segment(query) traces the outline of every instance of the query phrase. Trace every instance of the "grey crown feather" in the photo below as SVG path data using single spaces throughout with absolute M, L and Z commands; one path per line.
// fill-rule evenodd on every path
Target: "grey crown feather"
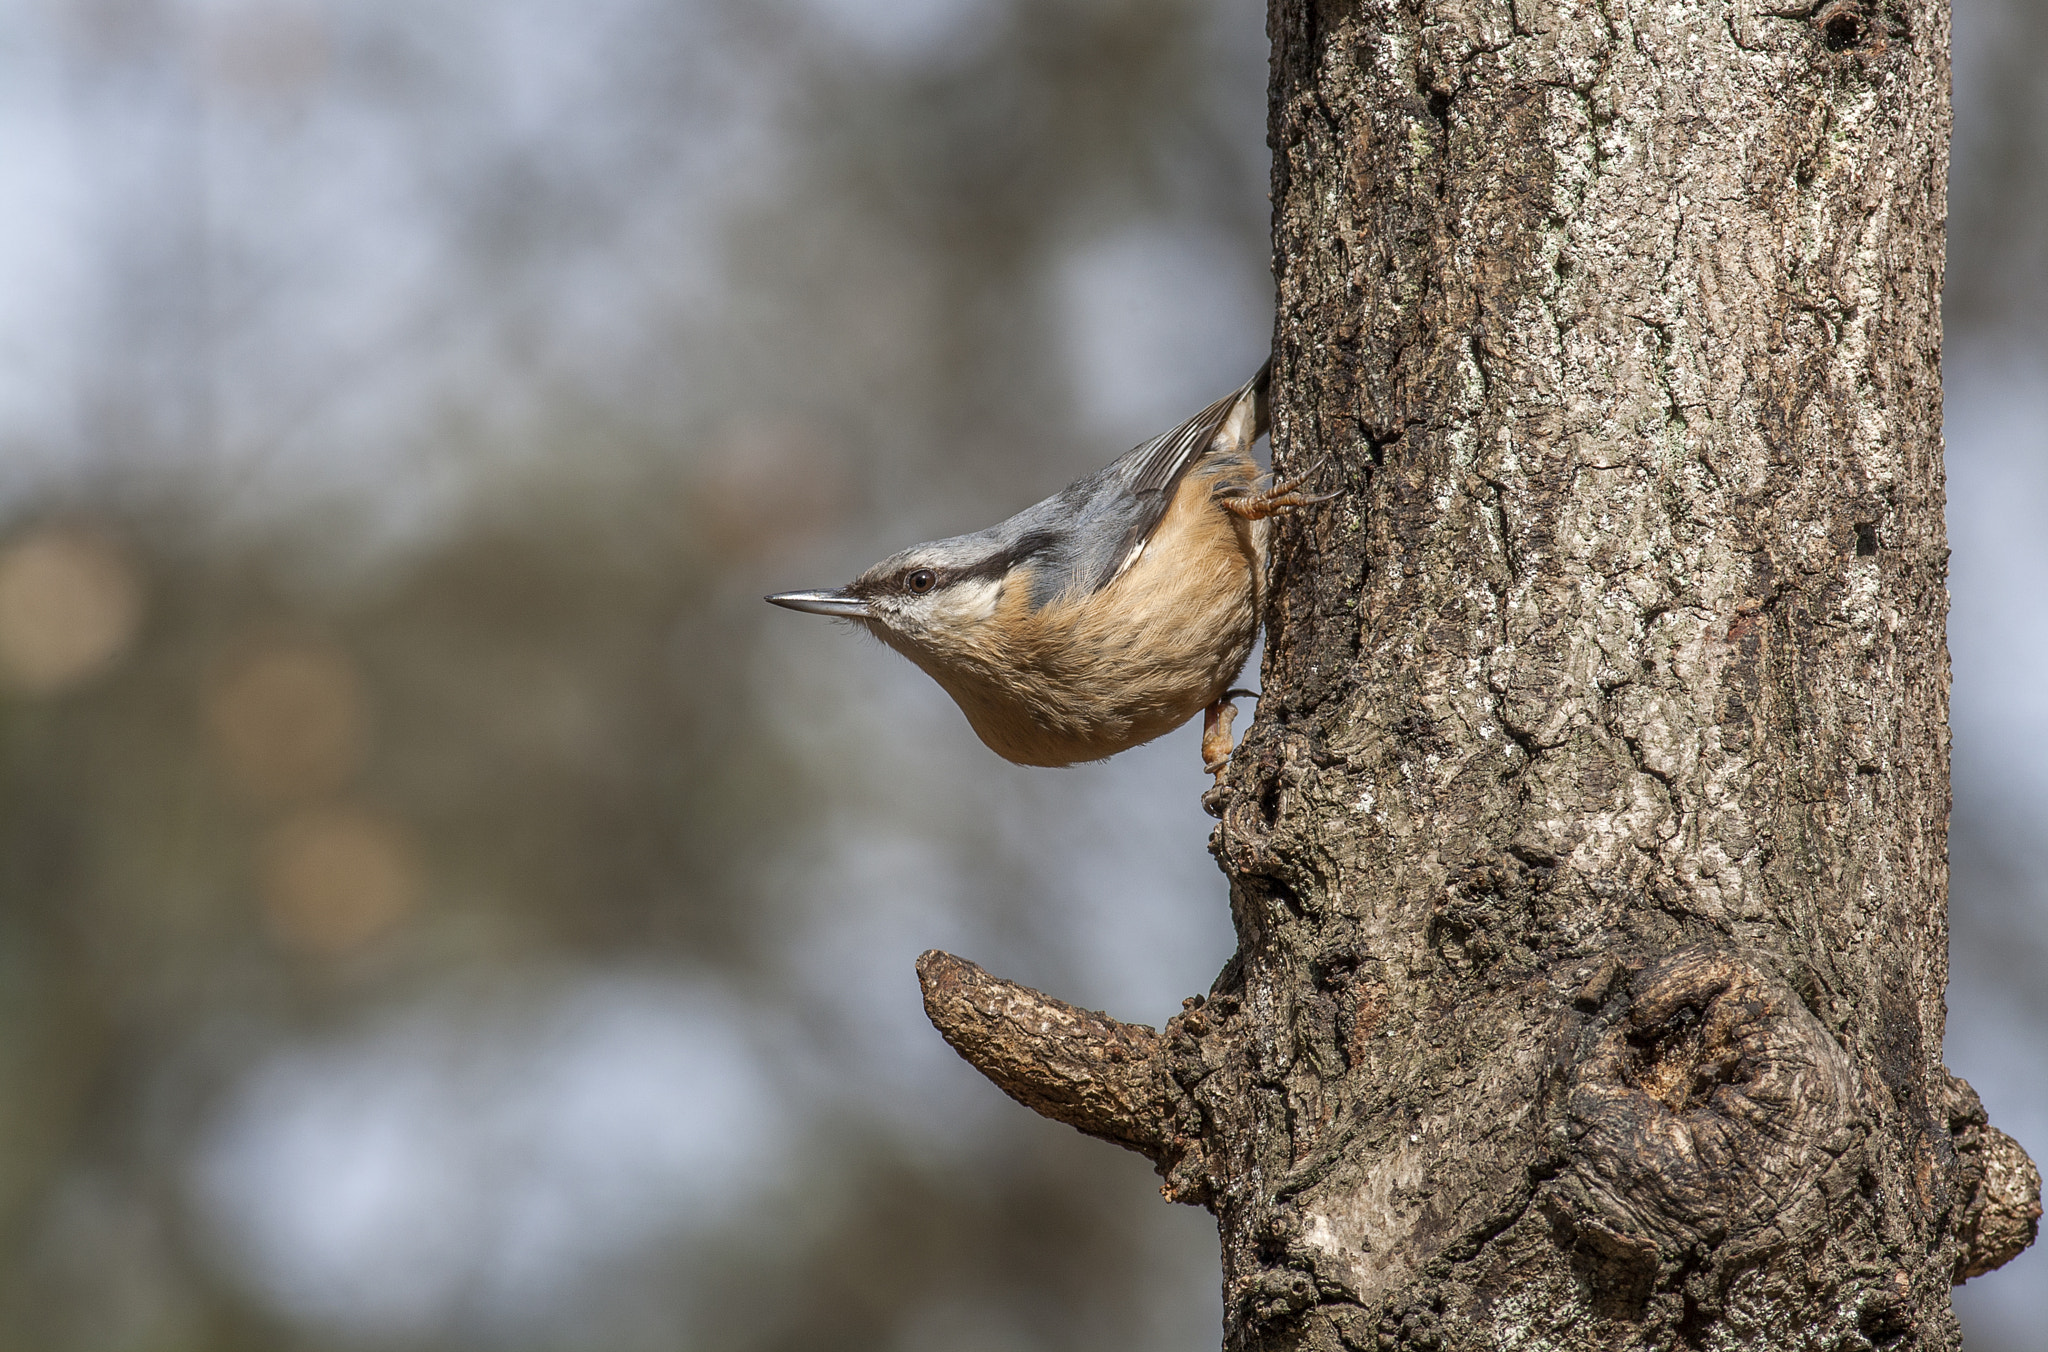
M 1131 554 L 1159 525 L 1182 477 L 1210 447 L 1233 405 L 1249 391 L 1259 393 L 1254 438 L 1265 429 L 1265 386 L 1270 377 L 1270 361 L 1249 382 L 1171 430 L 1131 450 L 1101 470 L 1005 520 L 982 531 L 920 545 L 880 564 L 862 579 L 878 584 L 910 566 L 935 567 L 946 582 L 999 577 L 1028 562 L 1032 569 L 1030 605 L 1037 609 L 1062 596 L 1090 594 L 1116 579 Z

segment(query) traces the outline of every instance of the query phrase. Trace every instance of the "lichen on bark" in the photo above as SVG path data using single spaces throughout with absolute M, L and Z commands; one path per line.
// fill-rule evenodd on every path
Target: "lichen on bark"
M 1341 495 L 1279 532 L 1261 708 L 1211 802 L 1240 945 L 1207 1001 L 1127 1042 L 1147 1064 L 1135 1125 L 1076 1124 L 1152 1155 L 1173 1197 L 1210 1205 L 1221 1228 L 1230 1348 L 1955 1347 L 1949 1286 L 2004 1261 L 2033 1238 L 2039 1176 L 1942 1065 L 1948 761 L 1938 313 L 1948 121 L 1947 10 L 1941 0 L 1834 0 L 1820 9 L 1758 1 L 1276 0 L 1271 12 L 1277 334 L 1274 458 Z

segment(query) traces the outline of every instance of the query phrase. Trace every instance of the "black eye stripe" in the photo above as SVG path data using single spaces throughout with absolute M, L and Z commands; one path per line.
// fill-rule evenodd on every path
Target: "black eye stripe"
M 849 593 L 866 598 L 896 593 L 927 595 L 961 583 L 999 581 L 1058 543 L 1058 536 L 1051 531 L 1035 531 L 1027 534 L 1009 547 L 972 563 L 955 566 L 925 565 L 903 569 L 882 577 L 869 577 L 849 585 Z M 929 585 L 914 586 L 911 581 L 929 575 Z
M 1029 532 L 1008 548 L 977 563 L 956 568 L 939 570 L 939 583 L 943 586 L 965 581 L 993 581 L 1002 579 L 1033 557 L 1057 543 L 1058 538 L 1052 531 Z

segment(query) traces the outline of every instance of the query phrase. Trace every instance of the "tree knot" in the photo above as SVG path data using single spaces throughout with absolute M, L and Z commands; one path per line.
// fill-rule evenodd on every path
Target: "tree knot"
M 1831 1159 L 1827 1146 L 1853 1114 L 1854 1091 L 1847 1054 L 1794 993 L 1748 954 L 1695 948 L 1674 955 L 1636 975 L 1627 1004 L 1607 1019 L 1596 1021 L 1572 1068 L 1568 1096 L 1570 1167 L 1561 1183 L 1582 1232 L 1604 1237 L 1606 1248 L 1633 1252 L 1648 1244 L 1669 1251 L 1755 1229 L 1794 1203 Z

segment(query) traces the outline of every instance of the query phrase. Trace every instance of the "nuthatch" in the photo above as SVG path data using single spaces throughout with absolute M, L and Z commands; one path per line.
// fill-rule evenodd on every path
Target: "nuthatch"
M 953 697 L 985 744 L 1008 761 L 1046 767 L 1102 759 L 1165 734 L 1204 710 L 1203 757 L 1218 772 L 1231 751 L 1229 689 L 1249 654 L 1263 610 L 1269 518 L 1279 511 L 1326 499 L 1301 495 L 1299 480 L 1264 485 L 1250 448 L 1267 427 L 1268 364 L 1244 387 L 1066 489 L 986 530 L 914 546 L 873 566 L 840 590 L 783 592 L 765 599 L 790 609 L 856 620 L 924 670 Z

